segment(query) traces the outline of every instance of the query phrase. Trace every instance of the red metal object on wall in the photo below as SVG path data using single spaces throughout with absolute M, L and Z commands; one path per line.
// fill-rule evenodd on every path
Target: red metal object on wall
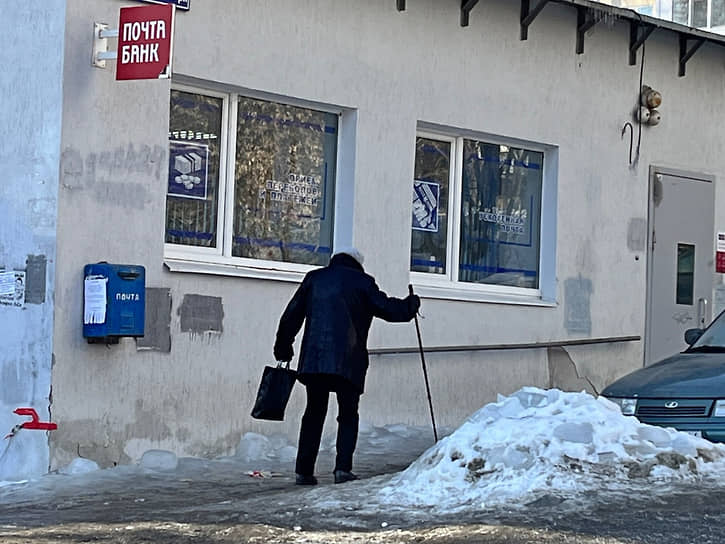
M 35 409 L 31 408 L 17 408 L 13 412 L 18 415 L 23 415 L 30 416 L 32 419 L 21 424 L 20 428 L 40 430 L 46 430 L 48 431 L 57 429 L 57 424 L 50 422 L 40 422 L 39 417 Z
M 11 431 L 4 437 L 5 439 L 12 438 L 20 429 L 43 430 L 49 431 L 57 429 L 57 424 L 50 422 L 43 422 L 39 421 L 39 417 L 35 409 L 31 408 L 16 408 L 13 412 L 18 415 L 30 416 L 32 420 L 15 425 Z
M 725 252 L 721 251 L 717 251 L 716 254 L 716 272 L 719 273 L 725 273 Z

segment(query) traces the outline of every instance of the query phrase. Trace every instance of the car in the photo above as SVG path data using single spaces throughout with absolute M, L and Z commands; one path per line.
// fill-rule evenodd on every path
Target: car
M 619 405 L 623 414 L 633 416 L 643 423 L 664 427 L 671 427 L 716 442 L 725 442 L 725 312 L 722 312 L 706 329 L 696 328 L 685 331 L 685 341 L 689 346 L 686 350 L 624 376 L 605 388 L 600 394 L 604 397 Z

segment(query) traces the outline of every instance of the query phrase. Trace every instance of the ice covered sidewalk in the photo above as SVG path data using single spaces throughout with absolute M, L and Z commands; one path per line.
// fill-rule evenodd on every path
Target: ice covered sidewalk
M 316 516 L 340 517 L 339 512 L 351 512 L 350 519 L 397 512 L 409 517 L 469 513 L 499 508 L 516 508 L 546 497 L 563 497 L 570 501 L 602 492 L 626 493 L 630 490 L 648 491 L 659 486 L 712 483 L 725 476 L 725 447 L 677 431 L 640 424 L 635 418 L 622 416 L 616 404 L 584 393 L 570 393 L 526 387 L 480 409 L 461 426 L 434 445 L 431 429 L 396 425 L 381 427 L 361 426 L 355 469 L 366 479 L 338 486 L 329 485 L 334 443 L 325 441 L 317 466 L 322 485 L 304 489 L 292 485 L 295 447 L 280 437 L 267 437 L 252 433 L 244 434 L 234 456 L 215 459 L 177 458 L 172 452 L 148 451 L 138 465 L 99 470 L 91 461 L 78 459 L 60 471 L 33 482 L 0 486 L 0 505 L 62 496 L 71 505 L 86 501 L 82 497 L 114 495 L 106 500 L 112 515 L 133 517 L 132 509 L 165 509 L 175 515 L 245 516 L 267 506 L 270 496 L 258 496 L 260 492 L 277 493 L 270 517 L 298 512 L 301 504 Z M 179 492 L 188 488 L 191 498 Z

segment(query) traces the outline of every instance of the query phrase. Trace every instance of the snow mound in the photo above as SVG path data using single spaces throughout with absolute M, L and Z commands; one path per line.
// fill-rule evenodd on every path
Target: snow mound
M 621 486 L 625 489 L 636 481 L 682 481 L 699 479 L 702 471 L 725 470 L 725 447 L 675 430 L 643 425 L 636 418 L 622 415 L 617 405 L 602 397 L 596 398 L 585 392 L 574 393 L 525 387 L 507 397 L 499 396 L 498 402 L 486 405 L 470 417 L 461 427 L 429 449 L 405 470 L 395 476 L 377 494 L 382 504 L 423 505 L 447 511 L 506 503 L 517 503 L 545 494 L 570 494 L 596 488 Z
M 84 474 L 100 470 L 99 466 L 96 462 L 89 459 L 77 457 L 72 462 L 58 470 L 59 474 L 74 475 Z
M 174 471 L 178 465 L 178 458 L 174 452 L 163 450 L 147 450 L 142 456 L 139 465 L 144 469 L 154 471 Z

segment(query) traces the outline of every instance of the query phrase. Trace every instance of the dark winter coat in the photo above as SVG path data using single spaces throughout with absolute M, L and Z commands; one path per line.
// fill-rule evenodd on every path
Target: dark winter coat
M 417 297 L 410 296 L 404 299 L 389 297 L 379 289 L 373 277 L 365 273 L 361 265 L 354 259 L 346 254 L 337 254 L 331 260 L 328 266 L 308 273 L 286 308 L 280 320 L 275 347 L 275 351 L 288 349 L 291 356 L 291 346 L 304 321 L 305 325 L 298 365 L 298 379 L 304 384 L 311 375 L 323 375 L 326 379 L 336 375 L 350 381 L 362 394 L 368 365 L 367 339 L 373 316 L 392 322 L 404 322 L 413 319 L 417 310 Z

